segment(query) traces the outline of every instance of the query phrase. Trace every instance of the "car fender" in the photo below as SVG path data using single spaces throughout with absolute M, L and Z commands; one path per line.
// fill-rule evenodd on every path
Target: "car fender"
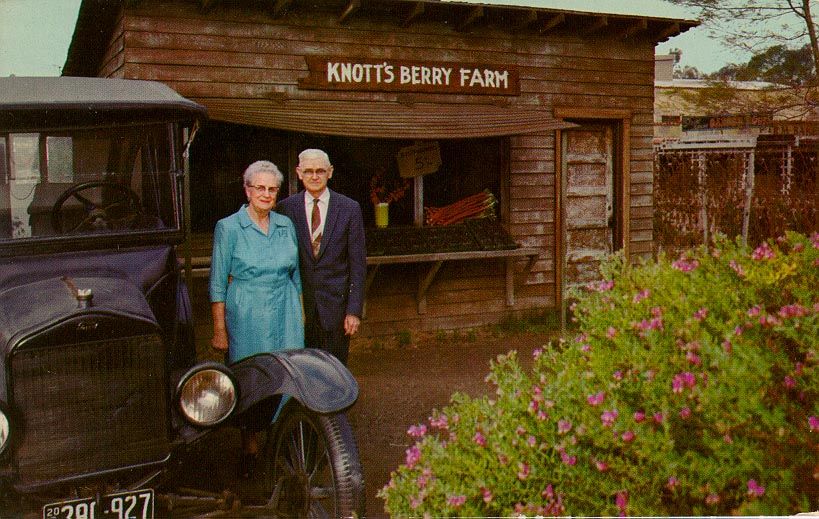
M 353 405 L 358 397 L 359 391 L 357 382 L 348 369 L 334 356 L 322 350 L 311 348 L 306 348 L 254 355 L 230 365 L 239 386 L 239 400 L 234 415 L 240 415 L 255 405 L 278 395 L 289 395 L 314 412 L 324 414 L 343 411 Z

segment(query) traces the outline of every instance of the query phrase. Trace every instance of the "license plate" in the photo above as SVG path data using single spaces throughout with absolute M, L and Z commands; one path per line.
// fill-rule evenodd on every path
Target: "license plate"
M 42 510 L 42 519 L 154 519 L 154 492 L 151 488 L 136 491 L 124 492 L 101 496 L 99 500 L 95 498 L 87 498 L 58 502 L 45 505 Z

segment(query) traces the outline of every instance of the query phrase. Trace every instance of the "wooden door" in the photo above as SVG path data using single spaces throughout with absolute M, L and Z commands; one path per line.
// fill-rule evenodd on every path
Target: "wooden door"
M 563 287 L 579 285 L 599 278 L 599 267 L 601 258 L 615 250 L 616 222 L 615 185 L 614 126 L 605 124 L 589 124 L 562 131 L 562 175 L 563 221 Z

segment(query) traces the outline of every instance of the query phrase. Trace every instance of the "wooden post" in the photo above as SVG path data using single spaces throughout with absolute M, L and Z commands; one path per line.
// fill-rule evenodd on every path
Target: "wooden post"
M 709 243 L 709 228 L 707 204 L 706 173 L 706 163 L 705 154 L 701 152 L 697 154 L 697 161 L 698 173 L 697 180 L 698 192 L 701 206 L 700 209 L 700 220 L 702 225 L 703 239 L 703 244 L 706 245 Z
M 746 154 L 745 196 L 743 212 L 742 235 L 743 244 L 747 245 L 748 241 L 751 207 L 754 189 L 755 152 L 751 151 Z

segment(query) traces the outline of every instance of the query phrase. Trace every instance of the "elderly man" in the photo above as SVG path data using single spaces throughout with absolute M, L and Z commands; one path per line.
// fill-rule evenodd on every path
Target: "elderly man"
M 326 350 L 346 364 L 349 351 L 349 340 L 358 330 L 363 309 L 364 287 L 366 272 L 366 252 L 362 212 L 357 202 L 328 188 L 327 184 L 334 172 L 327 153 L 317 149 L 307 149 L 300 153 L 296 173 L 306 189 L 278 203 L 276 210 L 291 218 L 297 229 L 305 314 L 305 345 Z

